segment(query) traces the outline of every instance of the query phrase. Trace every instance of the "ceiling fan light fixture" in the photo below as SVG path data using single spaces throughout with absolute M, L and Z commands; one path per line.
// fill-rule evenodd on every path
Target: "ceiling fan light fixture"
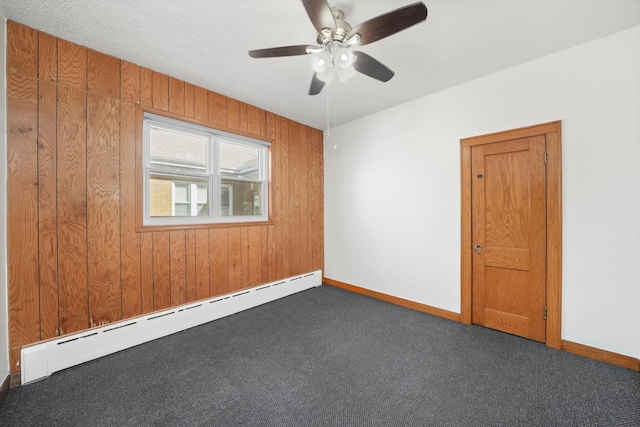
M 323 82 L 326 83 L 330 84 L 333 80 L 334 73 L 332 69 L 328 69 L 323 72 L 316 72 L 316 77 Z
M 344 82 L 351 78 L 352 76 L 356 74 L 356 70 L 352 67 L 348 67 L 346 68 L 342 68 L 338 69 L 338 76 L 341 82 Z
M 344 12 L 340 9 L 331 7 L 327 0 L 300 0 L 317 33 L 316 45 L 295 45 L 253 50 L 248 52 L 252 58 L 266 58 L 303 55 L 312 55 L 311 62 L 314 72 L 308 95 L 318 95 L 325 84 L 335 79 L 345 80 L 357 72 L 383 82 L 389 81 L 394 75 L 393 71 L 380 62 L 363 52 L 349 50 L 352 46 L 369 44 L 397 33 L 426 20 L 427 16 L 427 8 L 422 1 L 396 9 L 363 22 L 353 27 L 346 21 Z
M 331 56 L 325 51 L 324 51 L 317 54 L 312 57 L 312 67 L 316 73 L 321 74 L 325 73 L 331 65 Z
M 355 59 L 355 57 L 352 52 L 345 48 L 341 48 L 336 52 L 335 57 L 335 61 L 339 68 L 344 69 L 350 68 Z
M 315 72 L 318 79 L 326 83 L 330 83 L 333 79 L 333 63 L 334 59 L 330 53 L 326 51 L 321 52 L 316 54 L 312 57 L 311 63 L 312 67 Z

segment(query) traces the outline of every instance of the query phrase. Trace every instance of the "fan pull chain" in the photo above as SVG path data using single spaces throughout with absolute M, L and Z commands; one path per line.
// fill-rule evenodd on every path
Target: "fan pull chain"
M 326 107 L 327 127 L 327 137 L 331 139 L 330 118 L 330 89 L 331 85 L 330 82 L 327 82 L 326 99 Z M 329 80 L 328 77 L 327 80 Z
M 330 108 L 331 100 L 330 96 L 332 79 L 334 82 L 336 77 L 335 72 L 335 68 L 332 67 L 330 71 L 334 73 L 333 79 L 328 78 L 326 94 L 326 106 L 327 128 L 327 138 L 330 139 L 332 138 L 331 129 L 331 106 Z M 337 107 L 334 102 L 333 109 L 333 114 L 334 134 L 337 127 L 337 112 L 336 114 Z M 337 150 L 337 142 L 334 142 L 333 150 Z

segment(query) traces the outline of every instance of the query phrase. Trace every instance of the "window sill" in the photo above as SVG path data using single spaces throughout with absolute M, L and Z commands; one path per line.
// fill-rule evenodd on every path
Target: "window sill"
M 191 230 L 223 228 L 253 227 L 254 226 L 266 226 L 275 225 L 275 222 L 271 220 L 266 221 L 244 222 L 209 223 L 201 224 L 167 225 L 146 225 L 138 226 L 136 231 L 139 233 L 150 232 L 170 231 Z

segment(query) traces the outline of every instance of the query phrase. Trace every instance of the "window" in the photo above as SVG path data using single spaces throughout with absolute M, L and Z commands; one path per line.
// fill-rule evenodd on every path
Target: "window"
M 183 225 L 213 223 L 264 221 L 268 219 L 268 143 L 152 114 L 145 112 L 143 129 L 144 153 L 144 225 Z

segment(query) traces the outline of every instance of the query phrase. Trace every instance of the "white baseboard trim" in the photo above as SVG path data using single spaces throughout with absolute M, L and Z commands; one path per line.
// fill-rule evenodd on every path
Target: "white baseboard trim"
M 26 384 L 46 377 L 55 372 L 159 338 L 273 301 L 322 284 L 322 271 L 313 272 L 229 294 L 176 307 L 147 315 L 116 322 L 100 327 L 24 347 L 21 350 L 21 383 Z

